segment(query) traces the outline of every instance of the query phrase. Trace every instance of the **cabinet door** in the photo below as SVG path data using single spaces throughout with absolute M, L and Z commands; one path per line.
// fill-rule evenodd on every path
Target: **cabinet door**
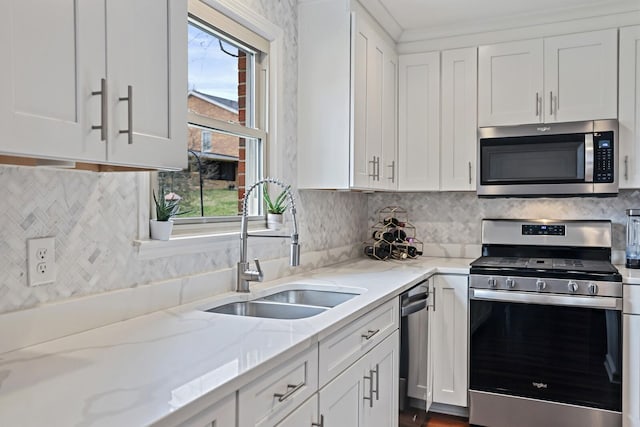
M 106 155 L 106 145 L 100 142 L 100 131 L 90 129 L 92 125 L 100 125 L 100 96 L 92 96 L 92 91 L 99 91 L 101 78 L 105 78 L 104 0 L 92 0 L 80 2 L 71 0 L 46 1 L 22 0 L 0 2 L 0 54 L 5 64 L 0 69 L 0 152 L 5 154 L 67 159 L 104 160 Z
M 478 123 L 480 127 L 504 125 L 511 125 L 542 122 L 542 111 L 545 104 L 543 98 L 543 42 L 539 39 L 529 40 L 489 45 L 479 47 L 478 76 Z
M 640 427 L 640 320 L 640 315 L 623 314 L 623 369 L 625 380 L 623 383 L 623 427 Z
M 394 333 L 373 349 L 366 355 L 368 369 L 364 374 L 366 385 L 371 385 L 369 391 L 365 391 L 365 395 L 370 395 L 371 399 L 364 402 L 364 427 L 398 427 L 398 382 L 399 360 L 399 333 L 396 329 Z
M 322 422 L 318 416 L 318 398 L 317 394 L 315 394 L 275 426 L 278 427 L 304 427 L 321 426 Z
M 442 73 L 441 77 L 442 89 L 442 117 L 440 153 L 440 189 L 444 191 L 466 191 L 475 190 L 475 175 L 477 136 L 477 48 L 467 48 L 446 51 L 442 52 Z
M 608 30 L 553 37 L 544 39 L 544 54 L 545 72 L 544 77 L 545 123 L 600 119 L 615 119 L 617 115 L 617 29 Z
M 107 158 L 110 163 L 166 168 L 181 169 L 187 165 L 186 121 L 187 105 L 186 69 L 187 65 L 187 0 L 108 0 L 107 5 L 107 72 L 109 85 L 110 137 Z M 129 97 L 129 86 L 132 92 Z
M 340 426 L 359 427 L 363 426 L 364 397 L 369 396 L 369 382 L 365 384 L 363 362 L 364 357 L 352 365 L 319 391 L 319 412 L 321 417 L 323 417 L 326 426 Z
M 620 74 L 619 97 L 619 157 L 620 161 L 619 180 L 619 188 L 640 188 L 640 26 L 621 28 L 620 33 Z
M 440 96 L 440 61 L 439 52 L 404 55 L 399 56 L 399 108 L 398 175 L 398 189 L 404 191 L 437 191 L 439 187 L 439 180 Z
M 376 188 L 389 190 L 393 190 L 397 188 L 397 130 L 398 116 L 397 112 L 398 56 L 396 55 L 393 47 L 385 43 L 382 45 L 384 49 L 382 85 L 382 104 L 381 131 L 382 139 L 381 143 L 380 176 L 380 180 L 377 184 Z
M 353 173 L 353 181 L 352 186 L 358 188 L 370 188 L 375 180 L 380 152 L 381 142 L 381 135 L 375 131 L 375 124 L 371 120 L 376 120 L 379 125 L 381 117 L 381 86 L 377 84 L 380 80 L 382 72 L 383 60 L 382 52 L 377 48 L 375 33 L 367 21 L 358 14 L 355 22 L 353 63 L 354 73 L 353 85 L 354 95 L 354 139 L 352 143 Z
M 434 290 L 434 285 L 435 277 L 429 279 L 429 287 L 428 310 L 423 310 L 408 317 L 408 338 L 410 343 L 409 348 L 409 363 L 407 383 L 407 395 L 412 398 L 421 400 L 426 402 L 425 407 L 426 411 L 428 411 L 433 401 L 433 367 L 431 350 L 433 341 L 432 335 Z
M 468 366 L 467 356 L 468 338 L 468 276 L 448 275 L 436 275 L 435 280 L 435 295 L 433 325 L 433 341 L 432 346 L 433 366 L 437 368 L 433 369 L 433 401 L 439 403 L 467 407 L 468 382 L 467 378 Z

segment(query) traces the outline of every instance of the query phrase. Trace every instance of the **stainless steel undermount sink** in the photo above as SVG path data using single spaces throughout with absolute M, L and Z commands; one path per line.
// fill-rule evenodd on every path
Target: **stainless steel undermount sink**
M 300 289 L 293 289 L 279 292 L 258 299 L 255 301 L 271 301 L 292 304 L 325 307 L 329 308 L 334 307 L 358 295 L 359 294 L 341 292 Z
M 224 305 L 206 310 L 208 312 L 223 314 L 245 316 L 278 319 L 299 319 L 314 316 L 328 310 L 324 307 L 277 303 L 262 301 L 263 302 L 253 301 L 243 301 L 239 302 L 229 303 Z
M 265 318 L 278 319 L 300 319 L 314 316 L 353 298 L 359 294 L 354 293 L 300 289 L 291 289 L 272 294 L 255 300 L 235 302 L 204 310 L 208 312 L 222 314 Z

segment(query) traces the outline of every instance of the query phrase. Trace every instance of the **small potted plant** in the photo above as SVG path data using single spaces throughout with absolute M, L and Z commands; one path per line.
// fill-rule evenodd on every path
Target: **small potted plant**
M 188 213 L 179 211 L 179 204 L 181 197 L 175 193 L 169 193 L 159 199 L 156 196 L 155 191 L 152 192 L 156 210 L 156 219 L 150 219 L 150 231 L 151 239 L 158 240 L 169 240 L 173 226 L 173 222 L 172 218 L 177 215 Z
M 267 228 L 270 229 L 279 230 L 282 226 L 284 222 L 284 213 L 288 206 L 286 197 L 290 186 L 287 186 L 273 201 L 270 196 L 266 184 L 263 187 L 263 198 L 266 205 L 267 213 Z

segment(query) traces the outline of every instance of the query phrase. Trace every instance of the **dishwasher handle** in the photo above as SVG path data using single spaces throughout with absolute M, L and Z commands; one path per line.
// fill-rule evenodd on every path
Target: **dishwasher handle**
M 424 299 L 405 305 L 401 306 L 401 317 L 405 317 L 415 313 L 424 309 L 427 307 L 427 300 L 425 297 Z

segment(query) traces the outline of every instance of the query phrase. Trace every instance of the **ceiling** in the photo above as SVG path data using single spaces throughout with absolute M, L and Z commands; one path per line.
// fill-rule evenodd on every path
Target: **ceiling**
M 361 0 L 362 4 L 366 7 L 397 41 L 409 41 L 437 37 L 444 37 L 461 33 L 513 27 L 525 23 L 544 23 L 561 21 L 570 17 L 583 18 L 640 9 L 640 1 L 636 0 Z

